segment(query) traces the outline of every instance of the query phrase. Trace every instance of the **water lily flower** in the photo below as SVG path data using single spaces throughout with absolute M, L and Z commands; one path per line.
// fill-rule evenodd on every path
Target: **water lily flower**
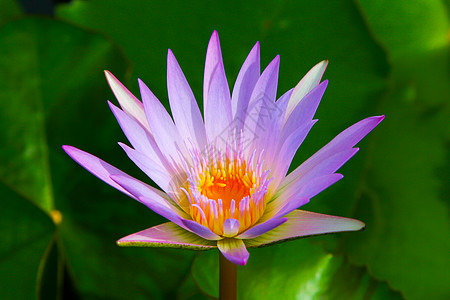
M 168 247 L 207 250 L 217 248 L 230 262 L 245 266 L 249 256 L 247 248 L 264 246 L 269 244 L 306 236 L 336 232 L 361 230 L 365 224 L 358 220 L 298 210 L 313 197 L 342 178 L 336 171 L 358 151 L 354 146 L 383 120 L 384 116 L 368 117 L 345 130 L 288 175 L 288 169 L 297 150 L 316 121 L 313 117 L 327 86 L 327 80 L 320 82 L 328 61 L 322 62 L 313 67 L 295 87 L 276 99 L 279 64 L 279 55 L 260 74 L 260 47 L 258 42 L 252 49 L 239 72 L 231 95 L 225 73 L 218 34 L 214 32 L 207 47 L 203 92 L 203 117 L 188 83 L 172 51 L 168 50 L 167 67 L 168 95 L 172 117 L 146 85 L 139 79 L 142 102 L 124 87 L 110 72 L 106 71 L 106 77 L 122 109 L 108 102 L 111 109 L 132 147 L 119 143 L 130 159 L 159 186 L 160 190 L 134 178 L 96 157 L 71 146 L 62 147 L 79 164 L 108 184 L 145 205 L 170 221 L 130 235 L 116 241 L 121 246 Z

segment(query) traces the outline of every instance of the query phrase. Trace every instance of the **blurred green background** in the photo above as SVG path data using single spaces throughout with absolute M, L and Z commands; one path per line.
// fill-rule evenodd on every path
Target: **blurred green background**
M 249 265 L 239 268 L 239 298 L 247 299 L 450 299 L 449 178 L 450 112 L 448 2 L 436 0 L 248 1 L 147 1 L 90 0 L 51 5 L 51 1 L 0 1 L 0 299 L 207 299 L 217 296 L 217 251 L 198 253 L 185 250 L 116 247 L 115 241 L 124 236 L 163 222 L 163 218 L 98 180 L 75 163 L 60 149 L 63 144 L 73 145 L 96 155 L 142 180 L 150 181 L 127 158 L 115 142 L 126 141 L 106 103 L 106 99 L 116 101 L 105 80 L 103 70 L 108 69 L 138 96 L 137 78 L 144 80 L 167 108 L 166 71 L 167 48 L 173 50 L 200 104 L 207 42 L 214 28 L 219 32 L 228 80 L 231 86 L 247 54 L 256 41 L 260 41 L 262 65 L 266 66 L 275 55 L 281 55 L 278 95 L 294 86 L 313 65 L 324 59 L 331 61 L 325 75 L 330 82 L 316 116 L 320 119 L 296 155 L 294 168 L 346 127 L 367 116 L 385 114 L 386 120 L 359 144 L 361 151 L 340 171 L 346 178 L 313 199 L 303 209 L 330 214 L 357 218 L 367 223 L 366 231 L 302 239 L 266 248 L 250 250 Z

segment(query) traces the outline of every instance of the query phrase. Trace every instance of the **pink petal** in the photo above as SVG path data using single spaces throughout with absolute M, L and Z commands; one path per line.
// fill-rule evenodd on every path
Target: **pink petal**
M 295 210 L 286 216 L 289 220 L 280 226 L 256 238 L 244 241 L 248 247 L 257 247 L 284 240 L 328 233 L 347 231 L 355 231 L 363 229 L 365 227 L 364 223 L 358 220 L 321 214 L 299 210 Z
M 289 219 L 287 218 L 280 218 L 276 219 L 271 219 L 265 222 L 255 226 L 249 229 L 238 236 L 235 238 L 240 239 L 251 239 L 261 235 L 279 226 L 284 223 Z
M 224 221 L 223 226 L 223 232 L 224 230 L 223 236 L 226 237 L 233 237 L 238 233 L 240 224 L 239 225 L 239 221 L 235 219 L 228 219 Z
M 194 221 L 190 220 L 182 219 L 182 222 L 185 227 L 194 233 L 203 238 L 209 240 L 219 240 L 222 238 L 213 232 L 208 228 Z
M 303 97 L 309 93 L 320 81 L 327 66 L 328 61 L 326 60 L 319 63 L 312 68 L 302 79 L 297 85 L 294 89 L 294 91 L 288 105 L 285 116 L 286 121 L 290 116 L 295 107 L 302 101 Z
M 148 130 L 150 130 L 147 121 L 146 117 L 144 112 L 143 105 L 129 90 L 125 88 L 119 80 L 109 71 L 105 70 L 105 74 L 108 82 L 114 94 L 122 108 L 128 115 L 132 117 L 139 122 L 142 126 Z
M 127 236 L 117 241 L 118 246 L 153 247 L 159 247 L 182 248 L 197 250 L 206 250 L 216 248 L 215 243 L 204 239 L 182 228 L 171 222 L 161 224 Z
M 179 133 L 172 119 L 164 107 L 145 84 L 140 80 L 138 80 L 142 97 L 144 104 L 144 108 L 150 128 L 153 134 L 156 143 L 161 151 L 169 161 L 179 162 L 179 150 L 183 153 L 185 152 L 185 145 L 180 137 Z
M 243 241 L 244 240 L 227 238 L 222 240 L 217 241 L 217 246 L 223 255 L 230 261 L 235 264 L 243 266 L 246 264 L 249 257 L 249 254 Z
M 238 75 L 233 89 L 231 102 L 232 108 L 232 115 L 234 119 L 242 120 L 243 122 L 246 113 L 248 104 L 253 90 L 259 78 L 260 74 L 260 46 L 258 41 L 250 52 L 243 65 Z
M 127 195 L 133 198 L 137 199 L 137 198 L 115 182 L 109 177 L 112 175 L 121 175 L 127 177 L 132 177 L 127 174 L 98 158 L 88 153 L 74 147 L 66 145 L 62 146 L 62 147 L 67 154 L 78 163 L 87 170 L 98 178 Z
M 194 96 L 190 87 L 175 57 L 169 48 L 167 60 L 167 79 L 169 100 L 171 109 L 175 123 L 180 134 L 184 139 L 188 138 L 195 144 L 198 149 L 202 149 L 206 144 L 206 135 L 205 128 L 201 114 Z

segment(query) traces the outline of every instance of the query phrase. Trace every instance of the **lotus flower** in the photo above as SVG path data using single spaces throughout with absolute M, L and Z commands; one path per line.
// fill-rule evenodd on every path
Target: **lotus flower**
M 229 261 L 244 266 L 249 258 L 248 247 L 258 247 L 290 239 L 333 232 L 361 230 L 365 226 L 361 221 L 305 211 L 297 209 L 323 190 L 340 180 L 343 176 L 335 172 L 359 150 L 353 147 L 367 134 L 383 120 L 384 116 L 369 117 L 349 127 L 288 175 L 288 169 L 295 153 L 316 121 L 313 117 L 327 86 L 327 81 L 320 82 L 328 61 L 322 62 L 313 67 L 299 83 L 276 100 L 279 63 L 279 55 L 260 74 L 260 45 L 256 43 L 241 68 L 231 95 L 225 74 L 218 35 L 214 32 L 207 47 L 203 92 L 203 118 L 189 85 L 172 52 L 168 50 L 167 69 L 168 94 L 172 117 L 146 85 L 139 80 L 142 102 L 126 89 L 110 72 L 106 71 L 106 77 L 122 109 L 108 102 L 110 107 L 132 147 L 119 143 L 130 159 L 160 187 L 162 191 L 136 179 L 94 156 L 71 146 L 62 147 L 79 164 L 108 184 L 145 205 L 170 221 L 124 237 L 116 242 L 121 246 L 166 247 L 206 250 L 218 248 Z

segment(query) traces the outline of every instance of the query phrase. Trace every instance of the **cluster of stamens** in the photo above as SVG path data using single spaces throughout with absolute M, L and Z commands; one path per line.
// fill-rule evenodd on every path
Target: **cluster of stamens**
M 196 150 L 191 151 L 193 165 L 188 170 L 188 179 L 189 187 L 185 190 L 190 206 L 190 214 L 194 221 L 207 227 L 215 233 L 221 236 L 228 236 L 224 231 L 224 222 L 228 219 L 234 219 L 239 221 L 239 230 L 232 235 L 237 235 L 257 222 L 262 215 L 266 207 L 265 197 L 271 180 L 267 178 L 270 171 L 263 169 L 262 153 L 256 158 L 256 152 L 252 153 L 246 161 L 241 147 L 226 147 L 225 153 L 214 147 L 210 147 L 201 153 Z

